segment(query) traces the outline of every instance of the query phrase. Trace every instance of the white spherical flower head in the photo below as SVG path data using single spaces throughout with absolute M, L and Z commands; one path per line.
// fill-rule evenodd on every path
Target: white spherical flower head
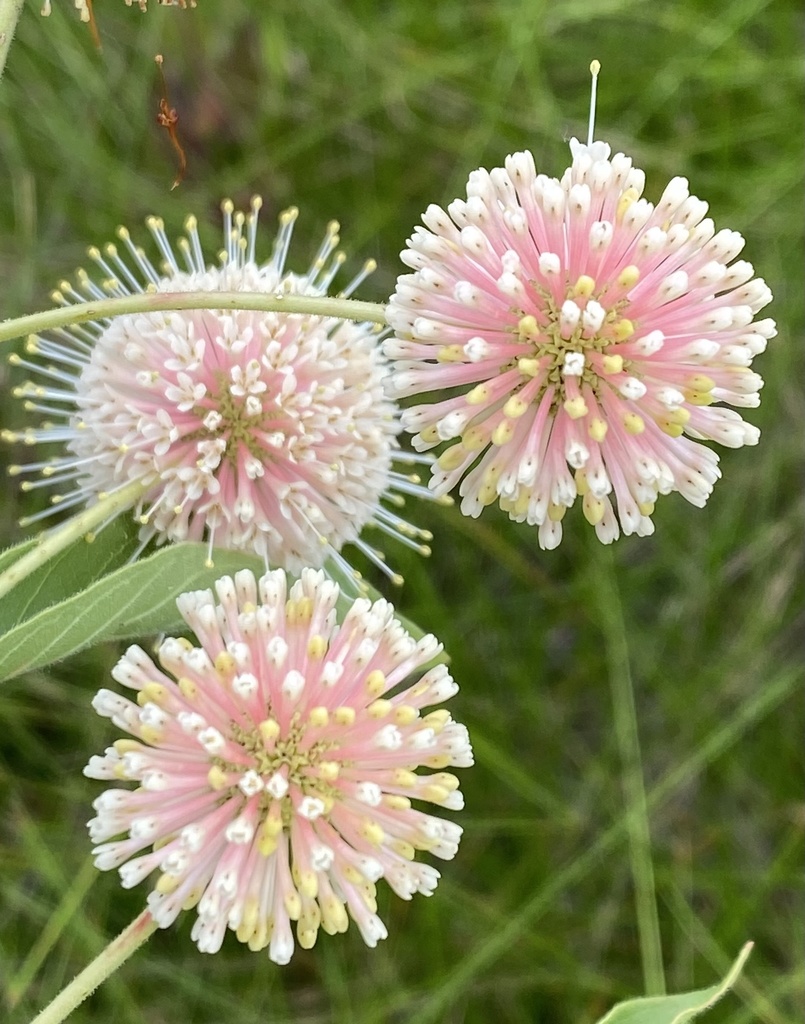
M 209 544 L 262 554 L 268 564 L 297 572 L 304 566 L 321 566 L 347 543 L 357 544 L 372 561 L 384 566 L 377 552 L 358 538 L 369 523 L 417 548 L 430 537 L 381 504 L 381 498 L 401 505 L 403 493 L 429 494 L 413 477 L 392 470 L 400 427 L 397 409 L 383 391 L 387 369 L 376 326 L 323 316 L 232 310 L 204 310 L 124 315 L 30 340 L 28 347 L 42 362 L 16 359 L 39 377 L 17 389 L 29 408 L 67 421 L 5 437 L 30 443 L 54 441 L 66 443 L 66 456 L 12 468 L 12 473 L 39 472 L 42 478 L 23 487 L 68 485 L 55 500 L 55 509 L 87 504 L 136 480 L 144 489 L 136 509 L 143 543 L 208 539 Z M 247 217 L 224 202 L 224 249 L 219 267 L 206 265 L 194 217 L 189 218 L 175 254 L 157 217 L 147 222 L 163 259 L 158 270 L 122 227 L 118 232 L 128 259 L 113 245 L 89 253 L 106 277 L 102 288 L 80 271 L 80 293 L 65 281 L 55 297 L 62 304 L 139 292 L 254 292 L 275 296 L 325 296 L 345 258 L 338 250 L 338 224 L 332 222 L 307 274 L 291 273 L 284 267 L 297 210 L 283 212 L 271 260 L 259 263 L 256 256 L 258 198 Z M 374 267 L 370 261 L 340 294 L 348 297 Z
M 725 406 L 756 407 L 763 381 L 749 366 L 776 332 L 773 320 L 753 321 L 772 296 L 750 263 L 736 259 L 744 244 L 738 232 L 715 229 L 705 203 L 690 194 L 685 178 L 673 178 L 656 205 L 642 198 L 644 176 L 622 152 L 612 157 L 607 143 L 571 141 L 572 164 L 559 180 L 537 172 L 531 153 L 508 156 L 503 167 L 471 172 L 466 199 L 428 208 L 401 258 L 414 272 L 400 277 L 388 308 L 388 321 L 397 335 L 384 345 L 395 366 L 391 389 L 396 398 L 452 389 L 450 396 L 406 409 L 402 418 L 420 452 L 448 442 L 434 466 L 431 487 L 438 496 L 460 484 L 462 513 L 475 517 L 495 501 L 516 520 L 538 525 L 540 546 L 551 549 L 561 541 L 564 512 L 580 497 L 585 517 L 605 544 L 624 534 L 652 534 L 651 515 L 658 495 L 678 490 L 692 504 L 703 506 L 720 474 L 717 454 L 700 442 L 707 439 L 732 447 L 757 443 L 759 431 Z
M 254 951 L 267 947 L 271 960 L 286 964 L 294 951 L 292 921 L 301 947 L 311 948 L 321 927 L 329 934 L 345 931 L 351 918 L 370 947 L 387 934 L 377 911 L 374 886 L 382 877 L 401 898 L 432 894 L 440 875 L 431 865 L 415 862 L 416 851 L 451 860 L 462 834 L 458 825 L 414 806 L 422 801 L 454 812 L 464 806 L 457 777 L 443 769 L 473 764 L 468 732 L 443 708 L 424 712 L 458 692 L 444 664 L 429 669 L 412 685 L 408 677 L 431 662 L 442 648 L 432 635 L 415 641 L 395 618 L 389 602 L 357 599 L 338 626 L 335 611 L 340 589 L 321 572 L 307 569 L 287 592 L 285 572 L 277 570 L 257 581 L 248 570 L 216 582 L 217 603 L 209 590 L 181 595 L 176 604 L 201 645 L 171 638 L 162 642 L 158 668 L 139 647 L 130 647 L 112 674 L 119 683 L 137 691 L 136 703 L 103 689 L 92 706 L 131 735 L 91 759 L 84 773 L 95 779 L 136 782 L 137 789 L 111 788 L 93 802 L 97 815 L 88 825 L 99 869 L 119 868 L 124 887 L 134 886 L 156 870 L 160 874 L 147 902 L 156 923 L 166 928 L 183 909 L 198 908 L 192 935 L 201 951 L 216 952 L 228 927 Z

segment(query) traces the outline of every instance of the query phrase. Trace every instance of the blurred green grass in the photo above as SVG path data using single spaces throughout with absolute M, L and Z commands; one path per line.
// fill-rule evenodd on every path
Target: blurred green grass
M 264 195 L 266 222 L 291 203 L 302 209 L 294 250 L 301 266 L 329 219 L 341 220 L 346 249 L 381 264 L 362 296 L 383 300 L 400 269 L 396 255 L 426 205 L 459 196 L 468 172 L 524 147 L 534 149 L 540 168 L 558 175 L 567 163 L 566 137 L 585 132 L 590 59 L 602 60 L 597 133 L 646 168 L 651 199 L 674 173 L 686 175 L 717 221 L 747 236 L 745 255 L 770 282 L 780 334 L 756 364 L 767 381 L 762 407 L 748 416 L 764 430 L 760 448 L 721 453 L 724 476 L 706 509 L 697 511 L 675 495 L 658 503 L 654 538 L 621 540 L 614 548 L 636 688 L 669 987 L 708 985 L 749 937 L 757 942 L 744 985 L 706 1019 L 777 1024 L 794 1019 L 805 989 L 801 870 L 805 811 L 802 788 L 802 467 L 803 400 L 801 11 L 789 0 L 645 2 L 641 0 L 419 0 L 201 1 L 194 12 L 152 6 L 146 16 L 113 0 L 94 4 L 105 46 L 100 56 L 65 1 L 46 22 L 31 4 L 21 23 L 0 93 L 0 274 L 3 317 L 46 307 L 48 292 L 123 222 L 133 229 L 154 211 L 176 232 L 189 211 L 208 223 L 204 237 L 217 246 L 219 200 Z M 588 527 L 571 515 L 560 550 L 540 553 L 534 532 L 491 510 L 473 522 L 446 508 L 417 509 L 415 518 L 434 529 L 434 556 L 426 563 L 396 548 L 388 554 L 407 577 L 399 608 L 443 638 L 462 690 L 453 712 L 470 726 L 479 764 L 464 775 L 466 839 L 432 900 L 384 900 L 390 938 L 368 952 L 354 929 L 279 968 L 230 939 L 209 961 L 189 942 L 190 920 L 154 937 L 72 1020 L 121 1024 L 286 1022 L 585 1024 L 642 986 L 601 622 L 594 615 L 595 560 Z M 0 992 L 19 1000 L 8 1020 L 25 1021 L 139 912 L 144 896 L 90 870 L 84 824 L 99 788 L 81 777 L 80 766 L 112 739 L 109 727 L 89 710 L 90 697 L 107 679 L 116 651 L 99 650 L 5 686 L 0 694 Z M 171 193 L 176 157 L 156 122 L 155 53 L 161 53 L 189 162 L 187 180 Z M 0 496 L 1 536 L 18 539 L 16 495 L 6 487 Z M 0 397 L 5 423 L 21 419 L 6 387 Z

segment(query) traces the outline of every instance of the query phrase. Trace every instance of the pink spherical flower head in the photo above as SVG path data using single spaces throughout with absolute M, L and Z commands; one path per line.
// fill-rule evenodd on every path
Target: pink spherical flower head
M 161 873 L 147 901 L 156 923 L 167 928 L 183 908 L 198 907 L 192 934 L 202 952 L 219 950 L 227 927 L 254 950 L 268 946 L 270 959 L 285 964 L 293 953 L 292 920 L 300 946 L 312 947 L 320 927 L 330 934 L 346 931 L 351 916 L 369 947 L 387 934 L 376 912 L 375 883 L 382 877 L 402 899 L 433 892 L 440 874 L 431 865 L 414 862 L 416 850 L 447 859 L 454 857 L 462 830 L 456 824 L 413 807 L 412 802 L 426 801 L 453 811 L 464 806 L 456 777 L 442 769 L 473 764 L 467 730 L 441 708 L 422 715 L 422 709 L 449 699 L 458 690 L 443 663 L 425 672 L 416 684 L 405 686 L 406 677 L 432 660 L 442 648 L 432 635 L 415 641 L 395 618 L 389 602 L 357 599 L 337 626 L 335 612 L 340 589 L 320 571 L 307 569 L 286 594 L 286 575 L 277 569 L 258 581 L 246 570 L 216 582 L 217 604 L 210 591 L 183 594 L 176 603 L 201 645 L 168 638 L 159 649 L 159 669 L 139 647 L 130 647 L 113 672 L 115 680 L 137 691 L 137 703 L 103 689 L 92 705 L 130 735 L 91 760 L 84 773 L 93 778 L 135 781 L 137 790 L 109 789 L 93 803 L 98 815 L 88 824 L 99 869 L 119 868 L 124 887 L 134 886 L 156 869 Z M 435 771 L 417 775 L 420 765 Z
M 320 567 L 330 558 L 349 571 L 339 551 L 350 542 L 391 576 L 379 553 L 358 536 L 368 524 L 425 553 L 429 534 L 410 525 L 383 502 L 400 506 L 406 494 L 430 494 L 413 476 L 393 470 L 400 428 L 397 407 L 383 392 L 388 366 L 381 352 L 377 325 L 303 314 L 204 309 L 191 311 L 123 315 L 30 339 L 28 347 L 42 362 L 11 357 L 38 377 L 16 389 L 30 409 L 64 421 L 4 436 L 11 441 L 66 443 L 67 452 L 58 458 L 11 467 L 11 473 L 39 473 L 41 478 L 22 487 L 63 486 L 50 511 L 85 505 L 136 480 L 145 488 L 135 511 L 141 522 L 141 543 L 191 540 L 258 553 L 270 565 L 297 572 L 304 566 Z M 255 292 L 283 296 L 325 296 L 343 261 L 336 222 L 332 223 L 307 273 L 287 272 L 285 263 L 297 210 L 283 212 L 271 260 L 259 264 L 256 257 L 258 198 L 249 215 L 235 214 L 231 202 L 223 203 L 225 248 L 219 266 L 206 266 L 194 217 L 188 219 L 176 256 L 157 217 L 147 222 L 164 261 L 159 271 L 122 227 L 118 233 L 130 258 L 126 262 L 115 245 L 89 252 L 106 277 L 101 288 L 80 271 L 78 291 L 65 281 L 54 297 L 63 304 L 143 292 Z M 374 267 L 371 260 L 340 294 L 348 297 Z
M 605 544 L 624 534 L 652 534 L 651 515 L 658 495 L 678 490 L 693 505 L 704 506 L 720 473 L 716 453 L 699 442 L 709 439 L 731 447 L 757 443 L 759 431 L 721 403 L 742 407 L 757 406 L 762 379 L 749 366 L 775 332 L 773 320 L 752 321 L 772 294 L 747 261 L 734 261 L 744 244 L 738 232 L 715 229 L 704 202 L 689 193 L 687 179 L 672 178 L 656 206 L 642 197 L 645 174 L 603 142 L 571 143 L 572 163 L 560 180 L 536 173 L 533 156 L 525 151 L 506 158 L 505 167 L 470 174 L 466 199 L 428 208 L 401 258 L 415 273 L 401 276 L 388 308 L 388 321 L 397 335 L 386 342 L 386 352 L 396 363 L 391 388 L 395 398 L 445 390 L 449 395 L 404 411 L 403 420 L 419 452 L 447 443 L 434 468 L 430 487 L 441 495 L 460 483 L 462 513 L 475 517 L 495 501 L 514 519 L 538 525 L 540 546 L 553 549 L 561 542 L 563 514 L 581 496 L 584 516 Z

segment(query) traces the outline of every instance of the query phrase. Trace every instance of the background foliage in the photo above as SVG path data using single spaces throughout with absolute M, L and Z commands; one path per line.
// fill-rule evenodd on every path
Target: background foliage
M 590 59 L 603 61 L 597 132 L 647 170 L 649 199 L 675 174 L 686 175 L 717 221 L 746 235 L 747 253 L 774 290 L 780 336 L 756 364 L 767 380 L 762 408 L 749 414 L 764 432 L 760 448 L 722 454 L 723 479 L 705 511 L 672 496 L 658 503 L 655 538 L 621 540 L 612 552 L 628 631 L 652 817 L 656 875 L 669 984 L 676 991 L 712 983 L 748 937 L 757 943 L 744 983 L 707 1020 L 777 1024 L 792 1019 L 803 994 L 802 851 L 801 669 L 803 508 L 798 482 L 805 422 L 802 394 L 801 175 L 801 14 L 793 0 L 442 0 L 270 0 L 200 0 L 196 11 L 95 2 L 104 48 L 101 55 L 65 0 L 47 22 L 26 10 L 0 91 L 0 316 L 44 308 L 49 290 L 122 222 L 134 229 L 153 211 L 176 233 L 186 212 L 197 213 L 212 247 L 219 244 L 218 200 L 263 194 L 266 222 L 291 203 L 302 209 L 294 251 L 300 268 L 331 217 L 341 219 L 349 252 L 381 263 L 361 297 L 384 299 L 400 269 L 396 255 L 427 202 L 450 202 L 476 165 L 495 166 L 513 149 L 533 148 L 541 169 L 558 175 L 567 163 L 566 137 L 585 132 Z M 471 730 L 479 764 L 464 777 L 466 838 L 433 900 L 383 901 L 391 938 L 369 953 L 354 929 L 279 968 L 229 938 L 215 959 L 205 959 L 189 941 L 190 919 L 159 935 L 72 1019 L 123 1024 L 258 1022 L 584 1024 L 642 986 L 607 675 L 607 631 L 597 608 L 609 562 L 574 509 L 558 552 L 539 552 L 534 532 L 491 510 L 474 523 L 453 510 L 417 508 L 415 518 L 437 534 L 430 562 L 389 550 L 408 581 L 396 598 L 401 610 L 443 638 L 462 689 L 453 711 Z M 27 1019 L 142 908 L 144 887 L 128 893 L 90 866 L 84 824 L 100 787 L 79 774 L 89 755 L 111 742 L 112 728 L 88 709 L 119 651 L 110 645 L 5 684 L 0 693 L 0 995 L 10 1022 Z M 154 118 L 158 97 L 153 55 L 161 51 L 189 160 L 187 180 L 172 193 L 175 159 Z M 20 540 L 18 494 L 8 485 L 0 493 L 1 536 Z M 6 424 L 22 421 L 6 387 L 0 399 Z

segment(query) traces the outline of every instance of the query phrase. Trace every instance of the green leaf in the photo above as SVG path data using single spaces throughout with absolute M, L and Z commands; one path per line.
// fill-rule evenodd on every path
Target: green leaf
M 91 543 L 82 538 L 51 558 L 46 564 L 16 585 L 0 603 L 0 634 L 5 633 L 48 607 L 62 602 L 126 563 L 138 546 L 136 522 L 127 517 L 119 517 L 103 529 Z M 35 537 L 4 552 L 0 557 L 0 571 L 5 569 L 36 545 Z
M 250 567 L 258 576 L 264 572 L 263 559 L 238 552 L 215 550 L 215 568 L 206 568 L 207 545 L 190 543 L 169 546 L 146 558 L 124 566 L 94 582 L 84 590 L 41 610 L 0 637 L 0 681 L 64 658 L 92 644 L 112 640 L 121 640 L 178 628 L 184 624 L 175 605 L 175 598 L 182 592 L 210 587 L 217 578 Z
M 743 947 L 727 975 L 721 982 L 709 988 L 679 995 L 641 998 L 626 1001 L 615 1006 L 598 1024 L 686 1024 L 700 1014 L 713 1006 L 735 983 L 753 947 L 753 943 L 749 942 Z
M 10 565 L 34 546 L 36 542 L 36 538 L 29 538 L 0 552 L 0 572 L 4 571 Z

